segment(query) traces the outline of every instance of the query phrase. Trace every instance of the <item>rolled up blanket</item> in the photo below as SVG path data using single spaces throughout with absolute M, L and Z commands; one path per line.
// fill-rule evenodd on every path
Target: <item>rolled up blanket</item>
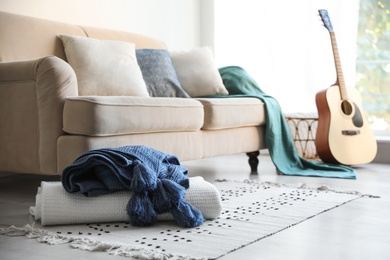
M 34 216 L 35 220 L 39 220 L 43 226 L 52 225 L 79 224 L 94 223 L 117 222 L 128 221 L 128 215 L 126 211 L 126 206 L 129 200 L 135 193 L 128 191 L 121 191 L 94 197 L 87 197 L 81 194 L 73 194 L 66 192 L 60 182 L 42 182 L 37 194 L 35 206 L 30 206 L 30 213 Z M 219 193 L 215 186 L 210 183 L 205 181 L 202 177 L 191 177 L 189 180 L 190 187 L 186 191 L 185 198 L 191 205 L 199 210 L 207 220 L 216 218 L 220 215 L 222 207 Z M 171 214 L 167 213 L 158 216 L 158 220 L 175 220 Z
M 122 146 L 124 147 L 98 149 L 89 151 L 83 154 L 75 160 L 73 164 L 65 168 L 62 174 L 62 183 L 65 190 L 71 193 L 80 193 L 86 196 L 92 197 L 119 191 L 132 191 L 133 195 L 128 202 L 126 207 L 131 225 L 136 226 L 147 226 L 152 224 L 156 221 L 159 214 L 167 213 L 171 213 L 178 224 L 183 227 L 196 227 L 203 223 L 204 218 L 200 212 L 185 200 L 185 189 L 189 188 L 188 175 L 188 170 L 180 165 L 178 158 L 146 146 Z

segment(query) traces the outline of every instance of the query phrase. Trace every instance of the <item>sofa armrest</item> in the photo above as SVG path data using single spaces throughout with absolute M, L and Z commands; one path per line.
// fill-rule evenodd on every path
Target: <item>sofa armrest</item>
M 62 129 L 63 105 L 66 97 L 78 95 L 77 81 L 75 73 L 68 63 L 55 56 L 51 56 L 35 60 L 0 63 L 0 171 L 9 172 L 51 174 L 57 174 L 57 138 L 63 134 Z

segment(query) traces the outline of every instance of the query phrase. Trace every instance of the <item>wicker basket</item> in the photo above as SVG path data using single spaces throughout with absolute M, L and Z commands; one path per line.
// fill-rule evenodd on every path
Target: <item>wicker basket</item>
M 318 124 L 318 115 L 315 113 L 298 113 L 296 114 L 285 114 L 286 121 L 288 125 L 291 132 L 296 150 L 298 155 L 306 159 L 320 160 L 316 150 L 315 142 L 315 138 Z

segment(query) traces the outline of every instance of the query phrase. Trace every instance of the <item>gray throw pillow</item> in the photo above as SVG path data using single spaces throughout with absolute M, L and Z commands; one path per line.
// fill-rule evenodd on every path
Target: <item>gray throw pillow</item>
M 177 76 L 176 72 L 173 66 L 171 58 L 169 53 L 167 50 L 153 49 L 137 49 L 136 52 L 137 61 L 140 68 L 149 93 L 150 97 L 179 97 L 188 98 L 190 97 L 182 88 Z

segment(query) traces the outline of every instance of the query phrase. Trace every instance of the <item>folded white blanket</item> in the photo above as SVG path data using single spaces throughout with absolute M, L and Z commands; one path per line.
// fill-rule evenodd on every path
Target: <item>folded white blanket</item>
M 30 207 L 30 213 L 34 216 L 35 220 L 40 220 L 42 226 L 51 225 L 78 224 L 128 221 L 128 215 L 126 211 L 126 206 L 133 193 L 129 191 L 122 191 L 96 197 L 85 197 L 84 195 L 67 193 L 60 182 L 41 182 L 41 187 L 38 188 L 38 192 L 36 196 L 36 205 Z M 189 177 L 190 184 L 190 188 L 186 190 L 186 200 L 193 206 L 202 212 L 203 216 L 207 219 L 213 219 L 219 216 L 222 209 L 220 195 L 217 189 L 211 183 L 207 182 L 201 177 Z M 169 214 L 161 214 L 158 219 L 161 220 L 171 220 L 174 218 Z

